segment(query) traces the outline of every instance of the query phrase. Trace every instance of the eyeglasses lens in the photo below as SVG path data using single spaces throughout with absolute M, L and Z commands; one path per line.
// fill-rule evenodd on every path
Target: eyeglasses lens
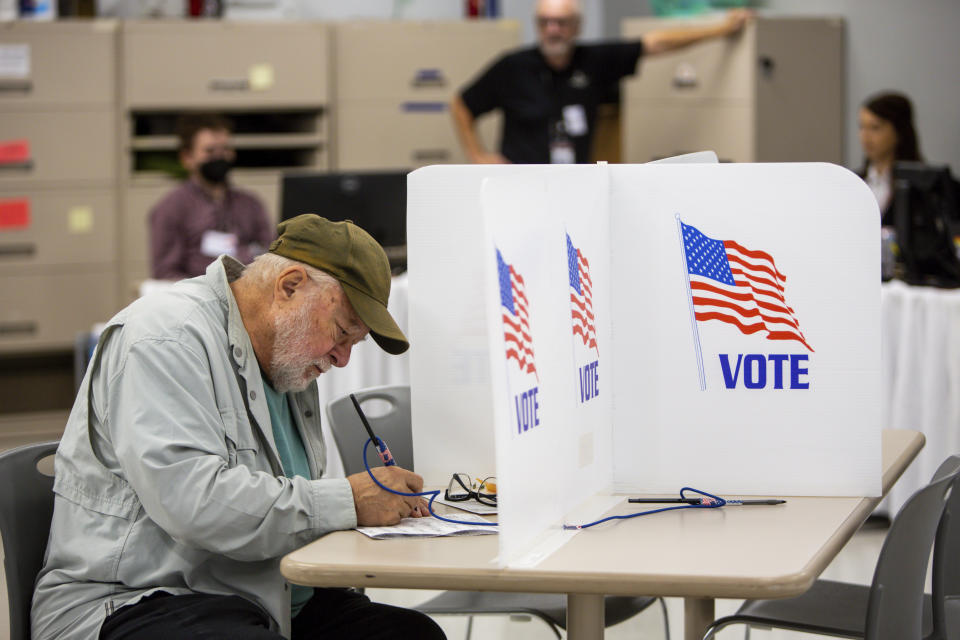
M 453 501 L 463 501 L 468 500 L 471 496 L 471 482 L 468 474 L 458 473 L 453 475 L 445 493 L 445 499 Z
M 489 477 L 480 482 L 476 496 L 477 501 L 492 506 L 496 506 L 497 502 L 497 488 L 496 477 Z

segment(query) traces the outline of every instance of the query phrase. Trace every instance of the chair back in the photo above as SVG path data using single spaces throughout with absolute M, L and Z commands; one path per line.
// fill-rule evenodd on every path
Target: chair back
M 945 640 L 950 637 L 947 630 L 953 628 L 955 638 L 960 632 L 960 588 L 960 483 L 952 492 L 946 504 L 937 532 L 934 547 L 932 574 L 932 583 L 933 633 L 928 637 L 932 640 Z M 946 460 L 934 476 L 934 481 L 947 474 L 953 463 L 959 456 L 954 456 Z
M 960 474 L 960 457 L 952 457 L 945 462 L 932 482 L 914 494 L 904 505 L 893 521 L 880 553 L 869 595 L 865 634 L 866 640 L 904 640 L 921 638 L 924 601 L 924 587 L 930 555 L 944 509 Z
M 397 464 L 405 469 L 413 470 L 413 449 L 412 445 L 410 387 L 406 385 L 369 388 L 355 393 L 374 433 L 387 444 Z M 331 402 L 326 407 L 327 418 L 342 459 L 346 475 L 363 472 L 365 468 L 361 455 L 368 435 L 348 394 Z M 368 448 L 368 460 L 371 467 L 379 465 L 374 448 L 371 444 Z
M 7 585 L 11 640 L 30 640 L 30 610 L 36 578 L 43 564 L 54 504 L 53 477 L 42 473 L 37 467 L 38 461 L 55 453 L 59 442 L 47 442 L 28 445 L 0 453 L 0 533 L 3 543 L 5 576 Z

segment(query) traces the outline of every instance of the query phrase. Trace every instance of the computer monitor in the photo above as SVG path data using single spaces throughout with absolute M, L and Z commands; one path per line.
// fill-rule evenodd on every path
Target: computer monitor
M 954 235 L 959 231 L 958 222 L 960 194 L 948 167 L 927 165 L 915 162 L 897 162 L 894 168 L 894 226 L 904 268 L 904 279 L 911 283 L 945 287 L 960 287 L 960 262 L 954 242 Z
M 291 173 L 283 175 L 281 191 L 281 219 L 285 220 L 304 213 L 315 213 L 331 220 L 350 220 L 371 234 L 385 249 L 392 268 L 396 271 L 406 268 L 406 178 L 408 171 L 379 171 L 373 172 L 329 173 Z

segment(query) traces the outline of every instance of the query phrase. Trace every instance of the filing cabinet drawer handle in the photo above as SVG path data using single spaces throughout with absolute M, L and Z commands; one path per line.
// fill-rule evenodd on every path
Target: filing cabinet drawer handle
M 678 89 L 685 89 L 696 88 L 698 84 L 697 78 L 693 78 L 681 76 L 675 76 L 672 82 L 673 86 Z
M 760 56 L 758 59 L 759 66 L 762 74 L 765 79 L 771 79 L 774 73 L 776 65 L 774 59 L 769 56 Z
M 0 171 L 7 170 L 30 170 L 34 168 L 34 163 L 32 159 L 27 159 L 21 161 L 5 163 L 0 163 Z
M 447 105 L 445 102 L 431 101 L 407 101 L 400 105 L 402 113 L 444 113 L 447 109 Z
M 415 161 L 435 161 L 448 160 L 450 156 L 449 150 L 445 149 L 420 149 L 412 151 L 412 156 Z
M 672 80 L 672 84 L 675 89 L 695 89 L 699 84 L 699 75 L 697 69 L 691 64 L 686 62 L 682 62 L 675 68 Z
M 444 75 L 442 70 L 438 69 L 418 69 L 411 81 L 411 86 L 418 88 L 429 87 L 443 87 L 447 85 L 447 80 Z
M 31 92 L 33 87 L 32 80 L 10 79 L 8 80 L 0 80 L 0 94 L 27 93 Z
M 0 258 L 11 257 L 26 257 L 33 256 L 36 252 L 36 245 L 31 243 L 20 243 L 18 244 L 0 244 Z
M 249 80 L 245 78 L 214 78 L 209 81 L 208 87 L 212 91 L 221 91 L 225 92 L 238 91 L 248 91 L 250 88 Z
M 38 329 L 37 322 L 33 321 L 16 321 L 12 322 L 6 322 L 0 323 L 0 336 L 9 336 L 17 334 L 36 334 Z

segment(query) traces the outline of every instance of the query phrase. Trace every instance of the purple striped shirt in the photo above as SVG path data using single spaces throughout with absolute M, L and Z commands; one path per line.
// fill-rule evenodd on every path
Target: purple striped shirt
M 229 187 L 223 201 L 216 201 L 198 184 L 188 179 L 170 192 L 153 207 L 149 216 L 151 271 L 153 278 L 175 280 L 202 275 L 216 256 L 206 255 L 201 248 L 205 232 L 212 230 L 235 234 L 237 238 L 237 251 L 234 257 L 245 264 L 267 250 L 275 235 L 275 230 L 260 199 L 250 192 Z

